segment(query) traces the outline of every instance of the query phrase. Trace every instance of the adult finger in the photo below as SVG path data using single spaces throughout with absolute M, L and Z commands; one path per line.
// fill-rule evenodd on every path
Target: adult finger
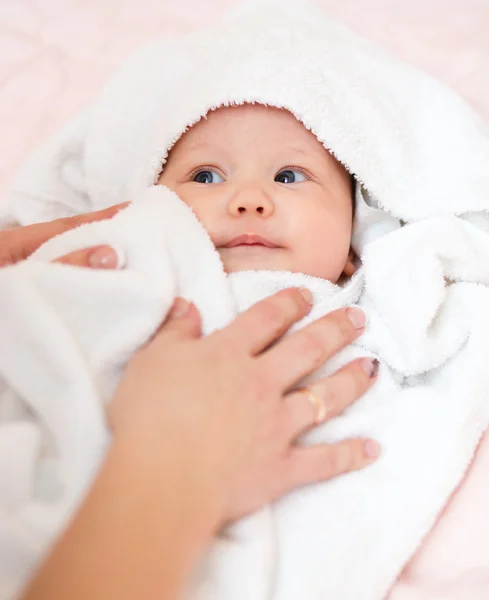
M 378 359 L 364 357 L 357 359 L 346 365 L 330 376 L 315 382 L 310 386 L 287 394 L 284 399 L 284 432 L 287 440 L 293 440 L 313 427 L 340 414 L 369 389 L 374 382 L 378 373 Z
M 310 291 L 304 288 L 290 288 L 279 292 L 265 299 L 254 305 L 248 310 L 240 315 L 230 324 L 225 328 L 213 334 L 214 336 L 225 337 L 231 348 L 235 346 L 233 342 L 237 340 L 243 349 L 252 354 L 258 354 L 278 339 L 296 322 L 308 314 L 312 306 L 312 295 Z
M 170 311 L 166 319 L 160 326 L 154 337 L 159 337 L 163 343 L 172 343 L 178 340 L 194 338 L 201 336 L 201 321 L 199 312 L 193 303 L 183 298 L 176 298 Z
M 88 223 L 98 221 L 109 219 L 115 216 L 119 212 L 128 206 L 131 202 L 125 202 L 97 211 L 82 214 L 60 219 L 67 227 L 69 229 Z
M 83 224 L 107 219 L 111 218 L 121 210 L 126 207 L 129 203 L 124 203 L 90 213 L 57 219 L 53 221 L 8 229 L 2 232 L 2 243 L 6 248 L 5 252 L 9 254 L 9 263 L 14 263 L 27 258 L 45 242 L 55 236 Z
M 75 251 L 71 253 L 53 261 L 53 262 L 67 265 L 92 268 L 97 269 L 115 269 L 122 268 L 125 264 L 125 259 L 121 251 L 109 246 L 98 246 Z
M 376 441 L 369 439 L 354 438 L 330 445 L 318 445 L 307 447 L 295 447 L 290 453 L 286 467 L 286 492 L 298 486 L 331 479 L 339 475 L 364 468 L 375 461 L 380 456 L 381 450 L 380 446 Z
M 33 243 L 35 238 L 39 241 L 38 246 L 58 234 L 68 231 L 84 224 L 110 219 L 123 209 L 128 206 L 128 202 L 116 205 L 101 210 L 73 216 L 60 218 L 49 222 L 32 225 L 22 229 L 27 229 L 32 228 L 30 232 Z M 36 249 L 35 247 L 32 252 Z
M 363 333 L 365 326 L 365 314 L 359 309 L 350 307 L 332 312 L 287 337 L 264 353 L 260 358 L 262 368 L 273 375 L 276 381 L 286 390 L 295 385 L 298 381 L 318 368 L 341 349 L 352 342 Z

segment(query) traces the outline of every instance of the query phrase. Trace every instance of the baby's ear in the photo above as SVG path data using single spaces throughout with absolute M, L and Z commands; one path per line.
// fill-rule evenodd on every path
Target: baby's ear
M 354 249 L 350 249 L 346 263 L 343 270 L 343 275 L 347 277 L 349 277 L 353 276 L 357 269 L 357 268 L 355 264 L 355 260 L 356 256 L 353 250 Z

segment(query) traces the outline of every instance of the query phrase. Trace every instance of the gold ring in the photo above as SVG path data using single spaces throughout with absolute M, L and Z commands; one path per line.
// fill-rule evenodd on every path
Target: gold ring
M 322 423 L 325 419 L 327 415 L 327 409 L 325 401 L 317 396 L 309 387 L 303 387 L 296 390 L 298 392 L 304 392 L 316 411 L 316 416 L 314 420 L 315 425 Z

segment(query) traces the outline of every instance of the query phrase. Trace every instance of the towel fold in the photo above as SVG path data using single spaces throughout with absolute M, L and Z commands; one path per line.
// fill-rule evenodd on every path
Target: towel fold
M 57 214 L 80 212 L 134 199 L 157 179 L 170 148 L 186 129 L 215 107 L 234 103 L 257 102 L 288 109 L 343 162 L 387 213 L 408 222 L 432 216 L 487 211 L 489 194 L 489 128 L 467 104 L 444 85 L 415 68 L 394 58 L 386 51 L 330 19 L 306 0 L 251 0 L 234 9 L 211 27 L 176 38 L 155 40 L 134 53 L 112 76 L 101 95 L 78 117 L 40 148 L 19 172 L 12 185 L 11 201 L 3 207 L 4 220 L 26 223 L 45 220 Z
M 76 506 L 95 473 L 109 441 L 103 413 L 129 357 L 154 333 L 177 294 L 193 300 L 201 311 L 207 333 L 221 327 L 256 301 L 290 285 L 306 285 L 315 296 L 314 310 L 297 327 L 344 305 L 357 304 L 368 314 L 368 328 L 357 344 L 344 350 L 301 385 L 328 374 L 355 357 L 368 354 L 382 358 L 381 372 L 376 386 L 344 414 L 311 432 L 302 443 L 333 442 L 355 435 L 378 438 L 384 449 L 381 459 L 367 470 L 294 492 L 286 498 L 239 523 L 225 540 L 217 540 L 189 584 L 189 598 L 293 600 L 298 597 L 372 600 L 382 598 L 423 539 L 463 475 L 489 418 L 487 352 L 489 289 L 482 284 L 489 275 L 489 235 L 456 217 L 426 221 L 397 231 L 369 244 L 364 255 L 365 266 L 344 288 L 310 276 L 286 272 L 248 271 L 226 275 L 209 237 L 188 208 L 170 191 L 157 185 L 112 220 L 86 225 L 51 240 L 24 264 L 1 270 L 0 326 L 5 333 L 0 344 L 0 374 L 8 385 L 1 402 L 10 394 L 10 411 L 0 420 L 0 446 L 16 445 L 23 453 L 16 465 L 0 464 L 5 490 L 1 500 L 15 518 L 20 569 L 31 569 Z M 98 243 L 109 243 L 122 248 L 128 264 L 124 272 L 88 271 L 46 262 L 71 250 Z M 422 294 L 403 293 L 412 285 L 414 273 L 422 286 Z M 394 269 L 385 258 L 386 244 L 394 264 L 402 258 L 403 269 Z M 421 264 L 415 249 L 422 239 L 427 251 Z
M 148 45 L 125 63 L 90 107 L 30 158 L 17 178 L 2 222 L 23 224 L 98 208 L 130 199 L 135 202 L 110 221 L 86 225 L 49 241 L 25 264 L 0 271 L 0 376 L 5 388 L 0 397 L 0 448 L 19 447 L 22 457 L 14 468 L 0 461 L 3 489 L 0 518 L 7 513 L 13 525 L 1 530 L 0 553 L 16 548 L 1 575 L 2 588 L 13 593 L 82 497 L 110 441 L 103 414 L 126 362 L 157 328 L 177 294 L 193 300 L 202 314 L 205 334 L 221 327 L 260 298 L 289 285 L 307 285 L 315 296 L 315 308 L 298 327 L 340 306 L 359 304 L 368 315 L 368 328 L 357 344 L 338 354 L 310 379 L 327 375 L 356 356 L 370 354 L 381 358 L 380 380 L 359 402 L 303 439 L 303 443 L 330 442 L 361 434 L 381 441 L 383 457 L 366 470 L 300 490 L 236 525 L 227 540 L 216 540 L 189 584 L 188 595 L 193 600 L 297 600 L 380 600 L 419 545 L 464 474 L 489 419 L 488 315 L 489 249 L 489 137 L 487 127 L 459 98 L 431 78 L 400 62 L 303 3 L 272 0 L 242 6 L 208 30 Z M 352 242 L 364 266 L 345 287 L 296 273 L 256 271 L 226 275 L 209 237 L 188 208 L 166 188 L 152 187 L 174 142 L 194 123 L 215 106 L 254 101 L 288 109 L 355 175 L 357 182 L 355 229 Z M 124 272 L 90 272 L 46 262 L 71 250 L 101 243 L 116 245 L 128 257 Z

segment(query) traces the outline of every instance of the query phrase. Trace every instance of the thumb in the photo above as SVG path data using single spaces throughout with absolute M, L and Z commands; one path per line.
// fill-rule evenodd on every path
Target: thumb
M 119 249 L 108 246 L 98 246 L 75 251 L 54 261 L 52 261 L 67 265 L 99 269 L 118 269 L 124 267 L 125 259 L 123 252 Z
M 201 333 L 201 321 L 199 312 L 193 303 L 180 297 L 176 298 L 165 321 L 161 324 L 154 337 L 164 338 L 167 342 L 171 336 L 174 341 L 179 340 L 190 339 L 200 337 Z

